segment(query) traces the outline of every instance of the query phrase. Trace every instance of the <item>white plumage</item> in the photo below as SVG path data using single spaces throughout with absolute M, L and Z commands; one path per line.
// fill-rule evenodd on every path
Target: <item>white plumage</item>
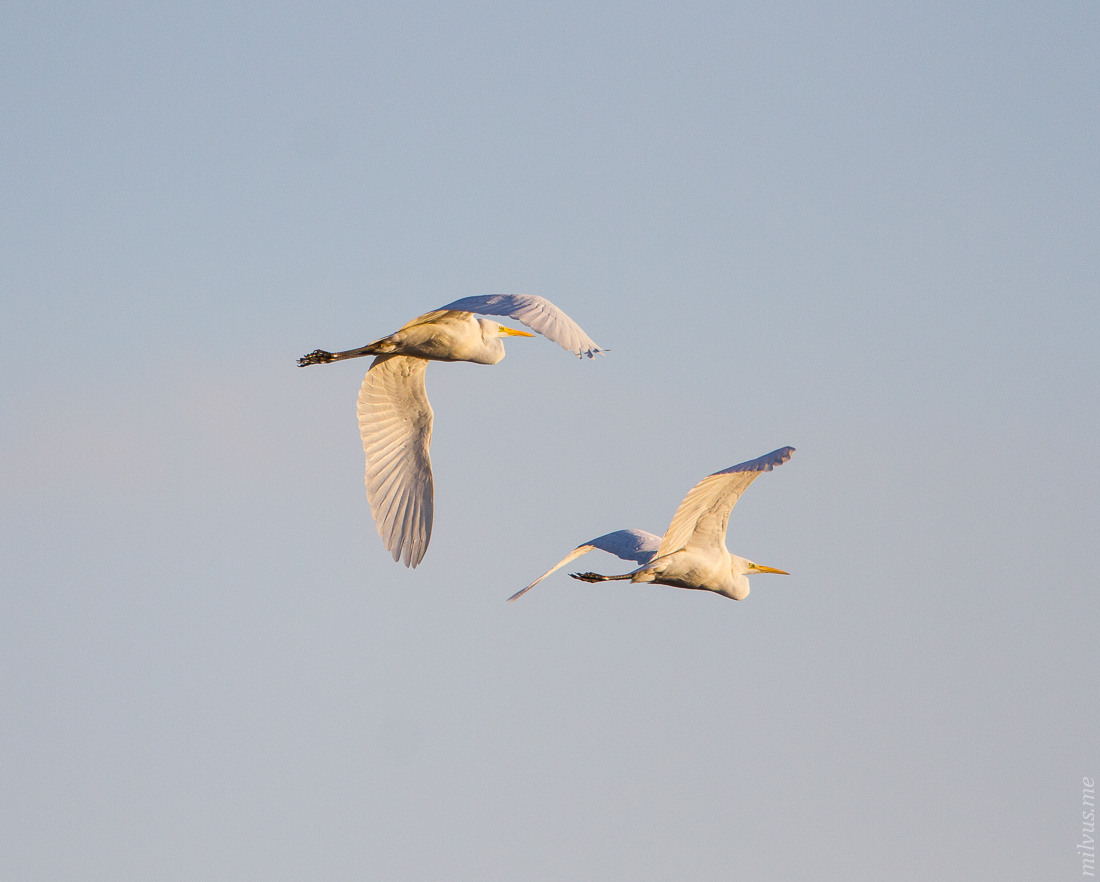
M 742 493 L 760 474 L 786 462 L 794 451 L 793 447 L 784 447 L 753 460 L 738 464 L 708 476 L 697 483 L 680 503 L 664 536 L 660 538 L 641 530 L 623 530 L 608 534 L 581 545 L 532 583 L 508 599 L 515 600 L 559 568 L 596 547 L 642 565 L 630 573 L 617 576 L 605 576 L 590 572 L 570 575 L 583 581 L 629 580 L 636 583 L 650 582 L 689 589 L 708 590 L 740 601 L 749 595 L 748 574 L 787 572 L 760 565 L 730 553 L 725 545 L 728 520 L 733 507 Z
M 377 357 L 363 379 L 358 400 L 358 420 L 366 460 L 365 481 L 371 512 L 385 547 L 391 551 L 396 561 L 400 555 L 406 566 L 415 566 L 423 557 L 429 544 L 432 526 L 434 489 L 429 452 L 433 420 L 433 413 L 426 394 L 424 376 L 428 361 L 422 358 L 397 355 L 383 355 Z
M 473 313 L 512 317 L 580 357 L 604 352 L 568 315 L 546 299 L 534 295 L 508 294 L 466 297 L 415 318 L 394 333 L 358 349 L 333 353 L 318 349 L 298 360 L 299 367 L 371 355 L 376 356 L 363 380 L 358 401 L 358 419 L 366 459 L 365 484 L 373 518 L 387 551 L 407 566 L 418 566 L 430 542 L 433 516 L 433 479 L 429 455 L 433 415 L 425 390 L 424 375 L 428 361 L 463 361 L 494 365 L 504 358 L 503 336 L 535 336 L 477 317 Z

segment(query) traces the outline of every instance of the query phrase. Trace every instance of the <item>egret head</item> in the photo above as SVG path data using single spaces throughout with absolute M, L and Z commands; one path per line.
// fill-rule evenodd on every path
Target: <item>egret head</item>
M 493 320 L 481 318 L 477 320 L 481 330 L 482 341 L 487 355 L 483 363 L 496 364 L 505 357 L 505 351 L 501 338 L 511 336 L 534 337 L 534 334 L 507 327 Z M 483 361 L 480 358 L 471 360 Z
M 729 596 L 736 600 L 742 600 L 749 595 L 749 585 L 748 576 L 760 573 L 769 573 L 789 575 L 787 571 L 761 565 L 735 555 L 731 555 L 730 573 L 733 581 L 733 589 Z

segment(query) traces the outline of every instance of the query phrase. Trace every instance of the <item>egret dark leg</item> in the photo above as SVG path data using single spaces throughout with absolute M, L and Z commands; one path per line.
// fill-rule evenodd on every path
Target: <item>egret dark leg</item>
M 606 576 L 591 572 L 575 573 L 569 574 L 572 578 L 591 583 L 604 581 L 619 580 L 628 580 L 632 578 L 632 573 L 614 576 Z
M 352 358 L 380 354 L 378 343 L 373 343 L 361 348 L 335 353 L 318 349 L 298 359 L 298 367 L 326 363 Z

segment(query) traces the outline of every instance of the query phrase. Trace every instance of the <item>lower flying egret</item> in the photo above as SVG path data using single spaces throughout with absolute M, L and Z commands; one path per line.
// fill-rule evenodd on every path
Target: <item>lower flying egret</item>
M 510 316 L 580 357 L 603 352 L 568 315 L 543 297 L 520 294 L 469 296 L 417 317 L 392 334 L 360 348 L 336 353 L 317 350 L 297 360 L 300 367 L 371 355 L 375 357 L 364 378 L 358 400 L 358 419 L 366 460 L 365 484 L 371 511 L 383 543 L 395 561 L 401 559 L 407 567 L 415 567 L 421 562 L 429 544 L 433 517 L 433 480 L 429 454 L 433 413 L 426 394 L 424 376 L 428 361 L 462 361 L 492 365 L 505 358 L 502 336 L 535 336 L 474 315 Z
M 782 570 L 760 565 L 730 553 L 724 544 L 730 512 L 740 496 L 760 474 L 786 462 L 794 451 L 793 447 L 784 447 L 753 460 L 738 464 L 704 478 L 683 499 L 663 537 L 639 530 L 620 530 L 583 543 L 536 580 L 508 599 L 514 601 L 556 570 L 593 549 L 599 549 L 642 565 L 630 573 L 607 577 L 591 572 L 571 574 L 573 578 L 588 582 L 628 580 L 634 583 L 653 583 L 691 589 L 712 591 L 735 600 L 744 600 L 749 594 L 748 576 L 758 573 L 789 574 Z

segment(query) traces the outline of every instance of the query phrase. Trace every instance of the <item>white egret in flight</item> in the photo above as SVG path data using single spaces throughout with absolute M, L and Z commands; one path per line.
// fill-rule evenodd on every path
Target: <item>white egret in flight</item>
M 505 357 L 502 336 L 535 336 L 527 332 L 508 328 L 491 319 L 475 318 L 474 314 L 512 317 L 580 357 L 603 352 L 567 314 L 542 297 L 522 293 L 465 297 L 413 319 L 394 333 L 358 349 L 332 353 L 318 349 L 298 360 L 299 367 L 370 355 L 375 357 L 363 380 L 358 400 L 358 418 L 366 460 L 365 484 L 371 511 L 381 538 L 394 558 L 413 568 L 420 563 L 429 545 L 433 516 L 433 481 L 429 453 L 433 415 L 425 390 L 424 374 L 429 360 L 496 364 Z
M 641 530 L 621 530 L 598 537 L 579 546 L 536 580 L 508 599 L 514 601 L 556 570 L 591 550 L 599 549 L 642 565 L 628 574 L 606 577 L 592 572 L 571 574 L 573 578 L 589 582 L 628 580 L 635 583 L 653 583 L 691 589 L 708 590 L 741 601 L 749 594 L 748 576 L 757 573 L 789 574 L 784 571 L 757 564 L 729 552 L 725 544 L 728 520 L 733 507 L 742 493 L 760 474 L 786 462 L 794 451 L 793 447 L 784 447 L 753 460 L 738 464 L 704 478 L 694 486 L 681 502 L 663 538 Z

